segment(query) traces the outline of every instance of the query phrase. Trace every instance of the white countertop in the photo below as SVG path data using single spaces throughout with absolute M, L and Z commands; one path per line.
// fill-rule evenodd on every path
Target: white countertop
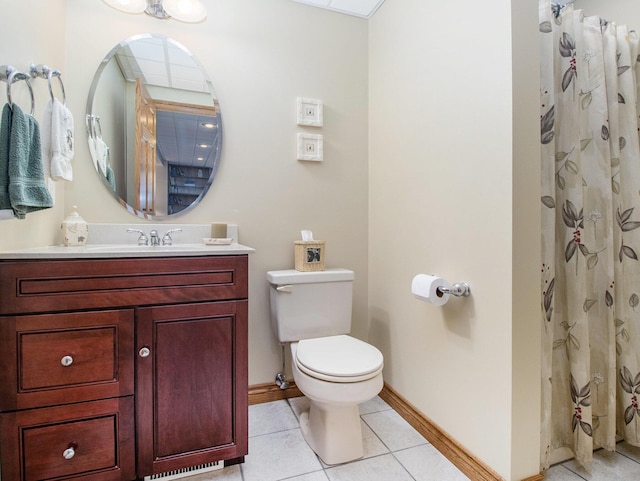
M 111 224 L 89 223 L 89 238 L 86 245 L 79 247 L 67 247 L 63 245 L 56 245 L 0 251 L 0 259 L 41 259 L 108 258 L 165 257 L 240 255 L 254 253 L 254 249 L 237 243 L 238 235 L 238 226 L 234 224 L 227 224 L 227 235 L 233 242 L 228 245 L 205 245 L 204 240 L 210 236 L 211 230 L 211 224 L 181 224 L 177 225 L 157 224 Z M 127 232 L 127 228 L 136 228 L 144 231 L 148 237 L 152 229 L 156 230 L 160 236 L 172 229 L 181 229 L 172 235 L 173 245 L 167 246 L 137 246 L 138 233 Z
M 145 246 L 117 244 L 90 244 L 79 247 L 67 247 L 58 245 L 12 250 L 0 251 L 0 259 L 63 259 L 86 258 L 121 258 L 144 257 L 169 257 L 237 255 L 254 253 L 255 249 L 236 243 L 226 245 L 178 244 L 170 246 Z

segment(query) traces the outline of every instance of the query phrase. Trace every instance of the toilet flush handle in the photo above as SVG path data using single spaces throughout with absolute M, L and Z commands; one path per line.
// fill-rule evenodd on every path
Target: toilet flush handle
M 276 287 L 276 291 L 280 292 L 284 292 L 291 293 L 293 288 L 293 286 L 291 285 L 281 285 L 283 286 L 278 286 Z

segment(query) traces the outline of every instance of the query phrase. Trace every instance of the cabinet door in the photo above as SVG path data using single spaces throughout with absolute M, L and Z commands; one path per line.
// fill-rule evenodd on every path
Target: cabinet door
M 218 302 L 142 308 L 137 312 L 137 356 L 136 367 L 137 379 L 136 402 L 138 455 L 138 473 L 139 477 L 216 461 L 244 456 L 247 452 L 247 406 L 248 402 L 247 355 L 247 300 L 227 302 Z

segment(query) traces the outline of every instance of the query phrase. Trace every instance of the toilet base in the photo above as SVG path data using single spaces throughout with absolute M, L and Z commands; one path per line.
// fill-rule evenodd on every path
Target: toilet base
M 311 448 L 322 460 L 325 464 L 332 465 L 339 464 L 358 459 L 364 456 L 361 422 L 357 404 L 338 405 L 321 403 L 310 400 L 310 409 L 300 414 L 300 426 L 304 438 Z

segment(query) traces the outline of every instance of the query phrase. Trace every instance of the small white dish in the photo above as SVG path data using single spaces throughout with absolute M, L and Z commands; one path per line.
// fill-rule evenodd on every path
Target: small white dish
M 233 238 L 203 238 L 204 244 L 207 245 L 229 245 L 233 242 Z

